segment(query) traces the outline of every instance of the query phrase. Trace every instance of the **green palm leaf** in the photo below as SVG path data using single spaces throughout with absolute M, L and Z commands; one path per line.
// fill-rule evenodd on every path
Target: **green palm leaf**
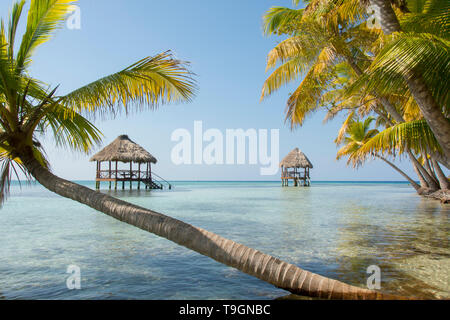
M 435 35 L 449 40 L 450 32 L 450 1 L 434 0 L 427 0 L 422 3 L 419 1 L 409 1 L 408 6 L 410 8 L 411 12 L 400 17 L 401 28 L 406 32 L 410 32 L 427 33 Z
M 394 154 L 398 152 L 402 153 L 406 150 L 410 149 L 414 150 L 417 154 L 427 154 L 440 153 L 441 149 L 433 133 L 425 120 L 416 120 L 395 125 L 384 130 L 376 135 L 365 143 L 358 152 L 358 157 L 364 157 L 369 154 L 374 153 L 382 153 Z
M 16 72 L 22 72 L 24 67 L 31 62 L 31 57 L 37 47 L 46 42 L 52 37 L 55 31 L 62 27 L 63 24 L 71 10 L 72 4 L 79 0 L 31 0 L 30 9 L 28 14 L 27 25 L 16 59 Z
M 320 98 L 322 94 L 327 88 L 327 84 L 334 75 L 333 73 L 325 72 L 319 73 L 315 72 L 314 68 L 311 68 L 293 94 L 291 94 L 288 100 L 286 110 L 286 119 L 290 124 L 292 129 L 302 125 L 306 117 L 307 116 L 317 110 L 320 106 Z
M 436 100 L 442 107 L 444 113 L 449 114 L 449 93 L 448 80 L 450 77 L 450 43 L 445 40 L 429 34 L 406 34 L 402 33 L 393 38 L 378 55 L 365 74 L 349 87 L 348 94 L 352 94 L 364 87 L 370 91 L 375 91 L 383 95 L 394 93 L 407 92 L 408 88 L 405 78 L 410 76 L 412 70 L 420 71 L 432 92 Z
M 268 77 L 264 83 L 262 91 L 261 100 L 270 95 L 281 87 L 296 79 L 300 77 L 305 70 L 305 66 L 301 62 L 302 58 L 293 58 L 280 66 Z
M 196 87 L 191 72 L 189 72 L 184 62 L 174 59 L 169 51 L 155 56 L 146 58 L 117 73 L 107 76 L 78 89 L 62 97 L 60 103 L 67 107 L 79 112 L 96 113 L 107 114 L 105 113 L 120 112 L 122 109 L 128 112 L 132 106 L 140 110 L 143 107 L 157 108 L 160 104 L 171 102 L 190 101 L 194 94 Z
M 304 10 L 305 9 L 299 9 L 297 10 L 284 7 L 271 7 L 263 17 L 264 32 L 266 35 L 277 34 L 287 34 L 291 33 L 297 29 L 297 25 L 301 22 Z
M 77 113 L 68 108 L 57 106 L 45 114 L 39 126 L 43 130 L 50 128 L 53 134 L 54 140 L 57 146 L 66 147 L 73 150 L 87 153 L 95 146 L 99 145 L 103 136 L 99 130 L 89 121 Z
M 9 22 L 8 27 L 8 44 L 9 42 L 8 51 L 8 55 L 11 60 L 14 59 L 14 52 L 13 48 L 14 48 L 15 39 L 19 21 L 22 13 L 23 8 L 25 4 L 26 0 L 21 0 L 21 1 L 14 3 Z

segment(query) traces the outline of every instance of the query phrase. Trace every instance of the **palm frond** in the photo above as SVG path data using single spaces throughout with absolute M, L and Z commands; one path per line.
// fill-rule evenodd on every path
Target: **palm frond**
M 336 139 L 335 138 L 335 143 L 339 145 L 340 144 L 341 144 L 349 127 L 354 121 L 355 111 L 351 111 L 345 121 L 343 123 L 338 133 L 338 135 Z
M 265 35 L 278 34 L 289 34 L 295 31 L 302 19 L 304 9 L 299 9 L 297 10 L 284 7 L 271 7 L 263 17 L 263 26 Z
M 418 1 L 409 1 L 408 4 L 412 12 L 401 16 L 399 20 L 402 28 L 405 32 L 428 33 L 442 38 L 449 39 L 450 35 L 450 1 L 434 0 L 427 0 L 417 6 L 414 5 L 418 3 Z
M 261 96 L 261 100 L 270 95 L 281 87 L 298 78 L 305 72 L 305 65 L 301 62 L 302 58 L 293 58 L 280 66 L 268 77 L 264 83 Z
M 363 157 L 369 154 L 376 153 L 384 153 L 393 154 L 397 152 L 402 153 L 406 150 L 410 149 L 414 151 L 418 154 L 423 153 L 433 154 L 442 152 L 441 148 L 436 139 L 433 133 L 425 120 L 416 120 L 395 125 L 384 130 L 376 135 L 365 143 L 358 152 L 360 157 Z
M 98 145 L 101 143 L 102 135 L 100 131 L 90 122 L 78 113 L 68 108 L 57 106 L 52 108 L 51 111 L 46 111 L 40 125 L 43 131 L 50 127 L 53 134 L 54 140 L 57 146 L 67 147 L 73 150 L 88 153 L 93 147 Z
M 448 41 L 441 39 L 429 34 L 405 34 L 401 33 L 386 45 L 373 62 L 367 72 L 348 88 L 348 94 L 352 94 L 365 87 L 369 92 L 373 91 L 377 92 L 381 95 L 387 95 L 393 93 L 407 92 L 408 88 L 405 78 L 411 75 L 412 70 L 422 75 L 438 104 L 443 107 L 443 112 L 448 114 L 449 99 L 448 80 L 450 77 L 450 46 Z
M 187 68 L 187 63 L 174 59 L 169 51 L 142 60 L 117 73 L 102 78 L 61 97 L 61 104 L 73 110 L 93 115 L 119 112 L 123 109 L 126 113 L 133 107 L 139 109 L 145 107 L 156 108 L 163 103 L 189 101 L 193 98 L 196 88 L 191 72 Z
M 16 35 L 17 30 L 20 18 L 22 14 L 23 8 L 25 4 L 26 0 L 22 0 L 14 3 L 12 11 L 10 15 L 10 18 L 8 26 L 8 55 L 11 61 L 14 59 L 14 46 Z
M 23 174 L 27 180 L 31 180 L 31 176 L 27 171 L 20 160 L 11 156 L 10 152 L 0 146 L 0 209 L 8 197 L 10 193 L 12 178 L 15 177 L 20 184 L 20 178 L 19 171 Z M 38 149 L 36 152 L 40 153 Z
M 273 68 L 279 63 L 283 63 L 293 58 L 301 59 L 305 64 L 309 63 L 316 58 L 318 54 L 322 51 L 324 44 L 320 36 L 315 36 L 306 32 L 299 35 L 293 36 L 281 42 L 268 53 L 266 70 Z
M 79 0 L 31 0 L 30 8 L 28 14 L 27 25 L 16 59 L 16 72 L 22 72 L 25 66 L 31 62 L 31 57 L 36 48 L 49 40 L 53 35 L 55 31 L 62 27 L 63 24 L 71 10 L 72 4 Z
M 320 98 L 322 94 L 327 88 L 327 84 L 334 75 L 333 73 L 325 72 L 319 74 L 314 72 L 314 68 L 311 68 L 293 94 L 291 94 L 288 100 L 286 110 L 286 121 L 289 122 L 292 128 L 303 125 L 306 116 L 317 110 L 320 105 Z

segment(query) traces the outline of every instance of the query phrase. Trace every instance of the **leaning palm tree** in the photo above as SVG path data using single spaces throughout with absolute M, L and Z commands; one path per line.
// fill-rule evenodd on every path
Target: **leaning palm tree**
M 17 52 L 14 47 L 17 27 L 26 0 L 22 0 L 14 4 L 7 28 L 2 24 L 0 32 L 0 134 L 1 188 L 2 202 L 5 198 L 12 175 L 20 169 L 29 177 L 33 177 L 42 185 L 56 194 L 79 202 L 119 220 L 160 236 L 207 256 L 219 262 L 235 268 L 293 293 L 322 298 L 341 299 L 379 299 L 396 297 L 353 286 L 312 273 L 256 250 L 165 215 L 120 200 L 58 177 L 51 172 L 39 139 L 43 135 L 52 134 L 58 145 L 65 145 L 76 150 L 87 152 L 101 140 L 101 134 L 85 116 L 90 115 L 115 113 L 123 109 L 150 107 L 154 108 L 163 103 L 178 101 L 189 101 L 194 95 L 195 83 L 185 63 L 175 60 L 168 52 L 144 59 L 114 74 L 105 77 L 64 95 L 57 95 L 57 88 L 47 89 L 45 84 L 30 76 L 28 70 L 32 56 L 37 47 L 47 41 L 64 21 L 70 9 L 71 0 L 31 0 L 26 29 Z

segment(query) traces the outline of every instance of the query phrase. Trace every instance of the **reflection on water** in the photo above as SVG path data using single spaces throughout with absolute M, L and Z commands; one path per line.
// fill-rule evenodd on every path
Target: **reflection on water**
M 316 183 L 310 188 L 280 188 L 279 183 L 247 182 L 179 182 L 172 191 L 121 190 L 104 192 L 142 206 L 162 212 L 278 257 L 314 272 L 362 287 L 366 286 L 367 266 L 378 265 L 381 269 L 381 291 L 424 298 L 450 298 L 450 277 L 449 220 L 450 206 L 416 196 L 406 184 L 380 183 Z M 63 299 L 272 299 L 286 296 L 286 292 L 158 237 L 124 224 L 77 203 L 54 195 L 38 186 L 21 189 L 14 188 L 11 198 L 0 212 L 0 298 Z M 79 265 L 82 273 L 82 290 L 68 291 L 65 285 L 67 265 Z
M 413 215 L 400 212 L 389 220 L 383 220 L 384 224 L 378 224 L 367 215 L 370 208 L 353 204 L 347 208 L 348 216 L 344 217 L 348 222 L 344 227 L 339 229 L 341 235 L 338 248 L 339 256 L 339 266 L 335 271 L 342 280 L 356 284 L 365 282 L 366 275 L 360 271 L 369 265 L 376 264 L 382 269 L 383 291 L 401 294 L 408 296 L 418 296 L 427 298 L 444 297 L 449 297 L 449 280 L 450 260 L 448 236 L 449 232 L 448 215 L 438 202 L 422 199 L 418 204 Z

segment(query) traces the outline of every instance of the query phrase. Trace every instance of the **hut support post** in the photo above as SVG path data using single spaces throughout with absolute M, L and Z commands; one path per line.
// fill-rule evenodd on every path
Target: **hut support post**
M 132 179 L 133 175 L 132 170 L 132 162 L 130 162 L 130 190 L 132 190 Z
M 112 170 L 111 161 L 109 161 L 109 169 L 108 176 L 110 180 L 109 181 L 109 189 L 111 190 L 112 185 L 111 181 L 112 177 Z
M 117 190 L 117 186 L 118 172 L 118 161 L 116 161 L 115 164 L 115 190 Z
M 97 171 L 96 176 L 98 180 L 100 177 L 100 172 L 101 166 L 99 161 L 97 161 Z M 96 180 L 96 189 L 99 190 L 100 188 L 100 181 Z
M 140 190 L 140 183 L 141 183 L 140 179 L 140 175 L 141 163 L 139 163 L 138 166 L 138 190 Z

